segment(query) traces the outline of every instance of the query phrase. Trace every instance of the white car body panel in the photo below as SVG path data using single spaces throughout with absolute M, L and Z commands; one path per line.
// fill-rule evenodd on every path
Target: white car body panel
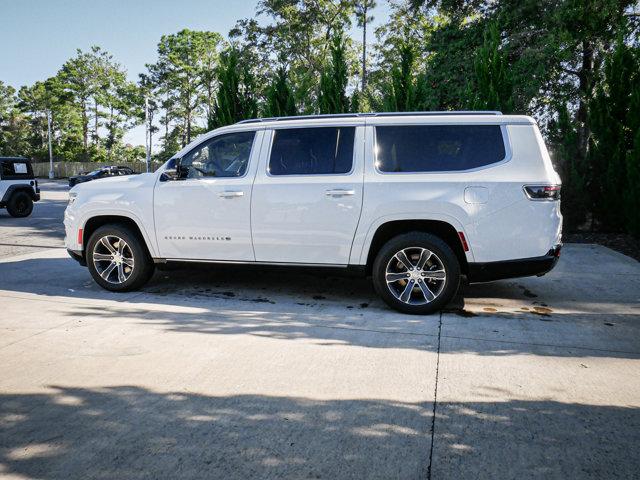
M 153 200 L 154 188 L 158 175 L 154 173 L 142 173 L 144 174 L 116 177 L 112 177 L 79 184 L 69 191 L 78 195 L 76 201 L 70 204 L 65 211 L 64 221 L 66 234 L 65 239 L 66 248 L 73 251 L 82 251 L 83 245 L 78 242 L 78 230 L 84 227 L 89 219 L 98 216 L 120 216 L 128 218 L 134 221 L 140 229 L 152 257 L 159 257 L 155 233 L 153 214 Z
M 364 127 L 357 127 L 355 133 L 354 164 L 350 173 L 329 175 L 296 175 L 274 176 L 266 173 L 274 131 L 269 130 L 253 189 L 252 204 L 252 227 L 256 260 L 262 262 L 306 263 L 317 264 L 348 265 L 352 243 L 359 220 L 363 197 L 364 137 Z
M 34 180 L 24 179 L 20 179 L 4 180 L 0 179 L 0 199 L 2 199 L 9 188 L 14 185 L 23 185 L 31 187 L 31 182 Z
M 169 259 L 255 261 L 251 236 L 251 208 L 252 187 L 264 134 L 261 130 L 256 133 L 247 170 L 243 177 L 215 177 L 193 178 L 180 181 L 160 181 L 156 183 L 154 199 L 155 225 L 160 256 Z
M 204 140 L 223 133 L 252 130 L 257 132 L 246 176 L 239 178 L 207 178 L 159 182 L 164 166 L 154 174 L 110 178 L 79 185 L 71 191 L 79 194 L 65 214 L 68 250 L 81 251 L 83 247 L 77 241 L 77 231 L 94 215 L 122 215 L 134 220 L 141 230 L 152 256 L 161 259 L 341 265 L 366 265 L 375 231 L 385 223 L 398 220 L 435 220 L 447 223 L 466 237 L 469 247 L 465 254 L 469 264 L 542 257 L 560 242 L 561 228 L 560 204 L 556 201 L 531 201 L 522 190 L 524 185 L 560 184 L 537 126 L 530 117 L 507 115 L 400 115 L 375 117 L 296 119 L 232 125 L 203 135 L 175 155 L 181 157 Z M 375 125 L 424 125 L 440 125 L 501 125 L 507 153 L 503 161 L 468 171 L 416 173 L 383 173 L 376 169 Z M 325 126 L 356 126 L 353 170 L 345 175 L 272 176 L 266 173 L 273 128 Z M 226 190 L 243 191 L 242 197 L 221 199 L 216 194 Z M 327 190 L 353 190 L 353 195 L 327 196 Z M 231 237 L 232 241 L 201 240 L 204 237 Z

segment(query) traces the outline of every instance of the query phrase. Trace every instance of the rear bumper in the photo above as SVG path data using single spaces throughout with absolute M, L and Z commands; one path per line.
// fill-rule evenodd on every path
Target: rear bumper
M 557 263 L 560 255 L 561 245 L 557 245 L 545 255 L 540 257 L 493 262 L 479 263 L 470 263 L 467 277 L 470 284 L 471 283 L 490 282 L 496 280 L 521 277 L 534 276 L 541 276 L 547 273 L 553 269 Z
M 86 262 L 82 251 L 78 251 L 67 249 L 67 251 L 70 257 L 77 261 L 80 265 L 85 266 L 86 266 Z

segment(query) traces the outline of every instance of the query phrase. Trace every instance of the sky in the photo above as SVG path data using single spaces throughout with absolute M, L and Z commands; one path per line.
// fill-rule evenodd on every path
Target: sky
M 92 45 L 97 45 L 111 53 L 118 62 L 126 69 L 131 80 L 137 80 L 138 74 L 144 71 L 146 63 L 153 63 L 156 59 L 156 47 L 161 35 L 176 32 L 184 28 L 217 31 L 225 37 L 238 19 L 255 16 L 257 0 L 55 0 L 0 0 L 0 24 L 2 28 L 2 38 L 0 42 L 0 80 L 16 88 L 53 76 L 65 61 L 75 54 L 76 49 L 88 50 Z M 375 18 L 373 27 L 384 21 L 389 13 L 386 0 L 378 0 L 378 6 L 373 12 Z M 144 144 L 144 130 L 140 126 L 128 133 L 125 140 L 134 144 Z

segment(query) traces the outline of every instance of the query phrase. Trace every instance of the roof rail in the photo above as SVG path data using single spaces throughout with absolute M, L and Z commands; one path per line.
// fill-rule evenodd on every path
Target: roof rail
M 357 118 L 363 115 L 367 115 L 368 114 L 350 113 L 344 114 L 329 114 L 307 115 L 294 116 L 276 117 L 272 117 L 252 119 L 244 120 L 236 123 L 241 124 L 256 123 L 272 121 L 302 120 L 318 119 L 337 118 Z
M 461 115 L 502 115 L 501 111 L 420 111 L 418 112 L 390 112 L 368 113 L 355 113 L 333 114 L 304 115 L 296 116 L 272 117 L 249 119 L 237 122 L 237 124 L 246 124 L 268 122 L 278 121 L 299 120 L 324 119 L 341 118 L 381 117 L 400 116 L 438 116 Z
M 377 117 L 398 116 L 444 116 L 471 115 L 502 115 L 502 112 L 498 111 L 419 111 L 417 112 L 383 112 L 372 114 L 372 115 Z

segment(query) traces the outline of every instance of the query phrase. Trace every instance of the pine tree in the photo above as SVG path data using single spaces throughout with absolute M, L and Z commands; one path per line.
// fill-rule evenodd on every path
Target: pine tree
M 412 46 L 405 43 L 399 49 L 397 62 L 392 66 L 390 74 L 390 82 L 383 94 L 383 107 L 385 111 L 402 112 L 411 111 L 415 110 L 415 93 L 414 74 L 415 52 Z
M 297 112 L 294 94 L 290 83 L 287 71 L 284 67 L 277 68 L 277 70 L 269 86 L 266 91 L 266 99 L 263 114 L 266 117 L 296 116 Z
M 630 151 L 627 156 L 626 161 L 627 186 L 624 196 L 626 230 L 640 239 L 640 74 L 636 74 L 628 116 L 628 124 L 629 132 L 633 137 L 633 143 Z M 640 68 L 640 52 L 636 51 L 636 73 Z
M 508 60 L 505 53 L 500 48 L 500 33 L 496 22 L 491 22 L 485 31 L 483 45 L 478 49 L 474 63 L 475 79 L 472 91 L 471 109 L 476 110 L 497 110 L 507 113 L 513 112 L 513 84 L 509 70 Z
M 333 114 L 348 113 L 350 109 L 349 100 L 346 95 L 346 89 L 348 81 L 348 72 L 345 54 L 346 47 L 344 37 L 341 31 L 334 34 L 330 48 L 331 58 L 325 67 L 321 75 L 319 86 L 318 101 L 318 111 L 322 114 Z
M 431 86 L 425 73 L 417 73 L 417 60 L 416 51 L 413 45 L 406 41 L 396 47 L 395 58 L 391 67 L 389 78 L 382 91 L 381 108 L 386 111 L 410 112 L 415 111 L 426 111 L 436 109 Z
M 630 110 L 634 85 L 638 80 L 638 62 L 632 48 L 625 44 L 621 35 L 614 49 L 605 59 L 604 77 L 596 92 L 594 99 L 589 103 L 589 118 L 592 134 L 589 142 L 588 161 L 592 169 L 590 194 L 594 213 L 602 228 L 607 231 L 622 231 L 625 227 L 625 193 L 630 187 L 628 173 L 629 168 L 627 159 L 633 147 L 636 132 L 629 128 L 632 119 L 637 113 Z
M 241 66 L 239 60 L 239 52 L 233 47 L 221 54 L 218 70 L 219 87 L 217 94 L 213 123 L 215 127 L 219 127 L 232 124 L 245 119 L 257 117 L 257 103 L 254 93 L 255 89 L 254 78 L 247 65 Z
M 587 181 L 589 174 L 587 167 L 578 154 L 577 126 L 566 106 L 559 107 L 558 118 L 550 127 L 549 138 L 556 162 L 556 168 L 560 173 L 563 182 L 561 208 L 565 227 L 573 231 L 587 220 L 586 212 L 591 210 L 587 193 Z

